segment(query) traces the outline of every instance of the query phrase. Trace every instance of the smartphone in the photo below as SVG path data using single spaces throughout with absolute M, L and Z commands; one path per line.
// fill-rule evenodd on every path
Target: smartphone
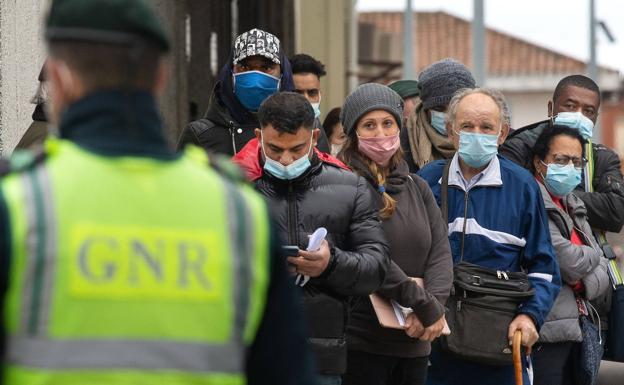
M 286 245 L 287 246 L 282 246 L 282 250 L 283 250 L 285 256 L 290 257 L 294 257 L 298 256 L 299 248 L 298 246 Z

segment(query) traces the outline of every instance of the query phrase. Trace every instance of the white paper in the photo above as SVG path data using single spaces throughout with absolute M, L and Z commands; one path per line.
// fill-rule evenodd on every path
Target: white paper
M 390 300 L 391 303 L 395 313 L 395 315 L 400 325 L 400 326 L 405 327 L 407 315 L 413 312 L 411 309 L 403 307 L 393 300 Z
M 326 228 L 322 227 L 316 229 L 312 235 L 309 238 L 308 247 L 307 245 L 306 251 L 317 251 L 320 249 L 322 242 L 325 238 L 327 234 Z M 302 287 L 309 281 L 310 277 L 304 275 L 298 274 L 294 283 Z

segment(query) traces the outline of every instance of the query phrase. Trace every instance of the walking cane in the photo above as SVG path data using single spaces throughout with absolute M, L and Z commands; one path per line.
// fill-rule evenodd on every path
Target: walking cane
M 521 330 L 516 330 L 513 337 L 513 342 L 512 346 L 513 352 L 513 357 L 515 377 L 515 381 L 516 385 L 523 385 L 523 375 L 521 355 L 521 342 L 522 334 Z

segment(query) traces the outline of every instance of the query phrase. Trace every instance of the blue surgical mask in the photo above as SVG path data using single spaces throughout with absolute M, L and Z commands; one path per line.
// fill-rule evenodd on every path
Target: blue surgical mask
M 592 138 L 594 125 L 592 121 L 580 112 L 560 112 L 555 116 L 554 120 L 554 124 L 562 125 L 567 126 L 571 128 L 577 129 L 581 135 L 586 141 Z
M 546 187 L 550 193 L 558 197 L 564 197 L 574 190 L 581 182 L 581 171 L 570 164 L 564 166 L 552 163 L 547 165 L 543 162 L 541 163 L 547 166 L 547 173 L 545 177 L 542 175 Z
M 259 109 L 260 105 L 265 99 L 279 90 L 280 83 L 280 79 L 259 71 L 250 71 L 246 72 L 233 74 L 234 93 L 237 98 L 246 109 L 250 111 L 255 112 Z
M 434 110 L 430 110 L 431 118 L 431 125 L 440 135 L 447 136 L 447 132 L 445 120 L 447 115 L 443 112 L 436 111 Z
M 321 97 L 319 94 L 319 101 L 315 103 L 311 103 L 312 106 L 314 111 L 315 117 L 315 118 L 319 118 L 321 113 L 320 109 Z
M 319 118 L 321 113 L 320 108 L 320 102 L 316 103 L 311 103 L 312 106 L 314 111 L 315 118 Z
M 498 151 L 498 135 L 493 135 L 476 133 L 472 133 L 461 131 L 459 134 L 459 148 L 458 152 L 461 159 L 469 166 L 475 168 L 479 168 L 489 163 Z
M 264 149 L 263 137 L 261 135 L 261 145 L 265 160 L 264 166 L 264 170 L 276 177 L 283 180 L 291 180 L 295 179 L 304 173 L 311 165 L 309 155 L 312 149 L 313 140 L 311 135 L 311 141 L 309 149 L 307 153 L 287 166 L 282 165 L 281 163 L 268 157 Z

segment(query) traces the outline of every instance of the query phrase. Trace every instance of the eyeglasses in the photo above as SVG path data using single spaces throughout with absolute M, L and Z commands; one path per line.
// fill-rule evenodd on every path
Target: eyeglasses
M 565 166 L 569 164 L 571 162 L 575 168 L 580 169 L 582 169 L 587 163 L 587 159 L 580 157 L 572 157 L 565 155 L 561 155 L 555 154 L 553 157 L 553 162 L 551 162 L 561 166 Z

